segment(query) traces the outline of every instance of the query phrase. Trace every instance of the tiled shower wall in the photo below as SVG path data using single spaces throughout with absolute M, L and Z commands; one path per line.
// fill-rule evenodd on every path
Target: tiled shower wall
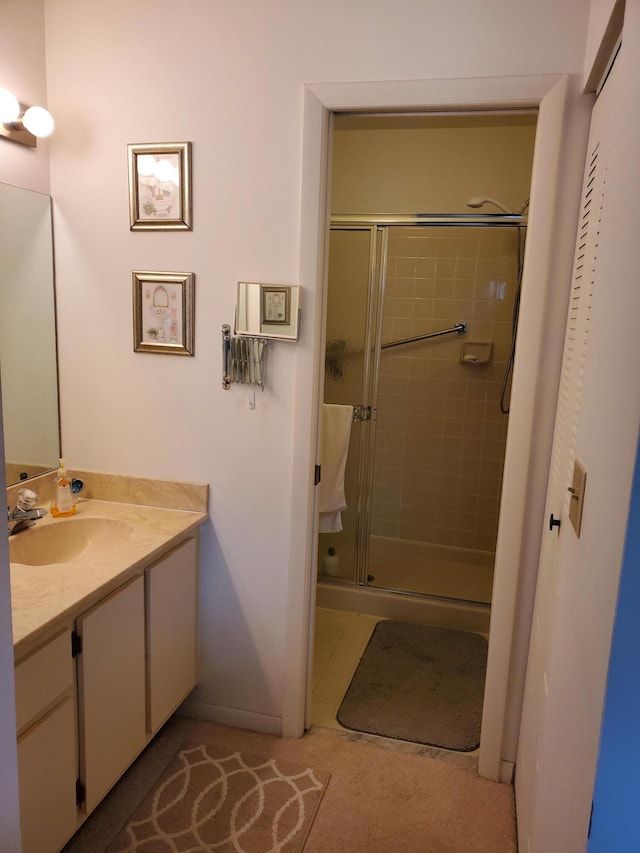
M 382 351 L 376 427 L 375 466 L 371 531 L 373 535 L 493 552 L 495 548 L 508 416 L 500 413 L 499 398 L 511 340 L 513 308 L 517 281 L 517 228 L 478 226 L 391 227 L 383 314 L 383 343 L 449 327 L 458 322 L 467 321 L 468 334 L 446 336 Z M 473 364 L 460 362 L 462 343 L 492 342 L 492 355 L 489 364 Z

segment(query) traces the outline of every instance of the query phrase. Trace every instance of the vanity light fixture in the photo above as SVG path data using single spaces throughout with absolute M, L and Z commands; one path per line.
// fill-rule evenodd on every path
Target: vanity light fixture
M 29 107 L 20 103 L 14 95 L 6 89 L 0 88 L 0 136 L 33 148 L 37 146 L 37 138 L 43 138 L 49 136 L 54 128 L 54 121 L 51 115 L 45 108 L 38 106 Z

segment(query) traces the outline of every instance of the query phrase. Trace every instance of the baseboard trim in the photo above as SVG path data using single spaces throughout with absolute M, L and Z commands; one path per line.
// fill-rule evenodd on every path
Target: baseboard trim
M 502 783 L 513 784 L 515 773 L 515 764 L 513 761 L 501 760 L 500 764 L 499 781 Z
M 237 709 L 229 708 L 192 700 L 186 700 L 178 710 L 179 714 L 196 719 L 214 722 L 242 729 L 263 733 L 281 735 L 282 731 L 282 718 Z

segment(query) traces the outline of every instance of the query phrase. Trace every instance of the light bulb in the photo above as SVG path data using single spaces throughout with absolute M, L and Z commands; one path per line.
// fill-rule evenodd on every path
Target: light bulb
M 54 128 L 54 121 L 50 113 L 44 107 L 35 106 L 27 109 L 22 120 L 25 128 L 35 136 L 40 137 L 46 137 L 50 135 Z
M 18 101 L 14 95 L 9 91 L 3 88 L 0 88 L 0 123 L 9 124 L 13 122 L 19 117 L 20 111 L 20 106 Z

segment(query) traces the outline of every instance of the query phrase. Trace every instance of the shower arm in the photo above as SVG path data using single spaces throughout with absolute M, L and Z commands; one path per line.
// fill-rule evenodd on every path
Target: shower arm
M 456 324 L 451 328 L 439 331 L 428 333 L 418 336 L 404 339 L 384 344 L 381 345 L 381 349 L 389 348 L 449 334 L 454 333 L 459 334 L 466 334 L 467 330 L 466 322 L 461 322 Z

